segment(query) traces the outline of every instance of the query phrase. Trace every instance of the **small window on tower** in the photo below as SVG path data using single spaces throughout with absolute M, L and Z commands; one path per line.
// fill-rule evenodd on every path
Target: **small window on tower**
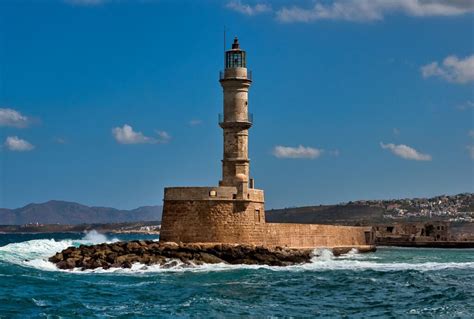
M 261 210 L 257 209 L 255 211 L 255 220 L 256 222 L 260 222 L 261 220 L 260 215 L 260 211 Z
M 217 192 L 214 190 L 212 190 L 209 192 L 209 196 L 212 197 L 216 197 L 217 196 Z

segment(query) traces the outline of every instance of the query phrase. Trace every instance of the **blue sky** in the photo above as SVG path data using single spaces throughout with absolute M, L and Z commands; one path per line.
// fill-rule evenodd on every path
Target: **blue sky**
M 425 1 L 419 0 L 389 1 L 204 1 L 60 0 L 26 1 L 3 0 L 0 7 L 0 207 L 18 207 L 29 203 L 57 199 L 75 201 L 90 205 L 124 208 L 161 204 L 164 186 L 205 186 L 217 184 L 221 173 L 222 133 L 217 123 L 217 114 L 222 110 L 222 92 L 217 78 L 223 64 L 223 27 L 227 28 L 228 40 L 236 34 L 248 55 L 248 64 L 254 79 L 250 94 L 249 107 L 254 116 L 254 126 L 250 131 L 251 172 L 257 187 L 265 190 L 267 208 L 343 202 L 350 200 L 426 196 L 474 191 L 474 4 L 470 1 Z

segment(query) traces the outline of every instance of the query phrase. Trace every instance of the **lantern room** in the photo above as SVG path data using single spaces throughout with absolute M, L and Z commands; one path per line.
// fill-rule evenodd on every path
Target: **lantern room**
M 231 68 L 246 68 L 246 52 L 240 49 L 240 45 L 236 36 L 232 45 L 232 49 L 227 51 L 226 52 L 226 61 L 225 65 L 226 69 Z

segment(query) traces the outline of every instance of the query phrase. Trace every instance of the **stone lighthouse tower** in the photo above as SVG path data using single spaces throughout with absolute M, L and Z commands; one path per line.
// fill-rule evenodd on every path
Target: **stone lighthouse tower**
M 225 52 L 225 68 L 220 73 L 219 81 L 223 89 L 223 113 L 219 115 L 219 124 L 223 131 L 223 142 L 222 176 L 218 186 L 198 187 L 166 187 L 164 191 L 164 202 L 160 236 L 160 240 L 179 243 L 223 243 L 261 245 L 276 247 L 283 246 L 298 248 L 333 247 L 352 249 L 351 248 L 365 249 L 373 244 L 374 233 L 371 227 L 354 227 L 308 224 L 266 223 L 264 206 L 264 191 L 255 187 L 250 175 L 248 151 L 248 132 L 252 125 L 252 117 L 248 110 L 248 92 L 252 81 L 250 72 L 247 68 L 246 52 L 241 49 L 237 38 L 235 38 L 231 48 Z
M 248 91 L 252 81 L 250 72 L 246 66 L 246 52 L 241 49 L 237 37 L 235 37 L 231 50 L 226 51 L 225 56 L 225 67 L 224 71 L 220 73 L 220 82 L 223 88 L 224 106 L 223 113 L 219 115 L 219 124 L 223 130 L 224 141 L 222 167 L 222 179 L 219 184 L 221 186 L 233 186 L 237 188 L 237 199 L 243 199 L 247 198 L 249 185 L 253 189 L 253 180 L 250 180 L 249 175 L 248 140 L 248 130 L 252 125 L 252 117 L 248 110 Z
M 181 242 L 209 242 L 242 243 L 263 242 L 265 220 L 264 203 L 264 190 L 255 189 L 253 181 L 250 177 L 248 150 L 248 131 L 252 124 L 252 117 L 248 110 L 248 91 L 252 82 L 251 75 L 246 66 L 246 52 L 241 49 L 236 37 L 230 50 L 225 52 L 225 68 L 220 73 L 219 81 L 223 89 L 223 113 L 219 114 L 219 124 L 223 131 L 223 145 L 222 176 L 218 186 L 204 187 L 165 187 L 161 234 L 159 240 Z

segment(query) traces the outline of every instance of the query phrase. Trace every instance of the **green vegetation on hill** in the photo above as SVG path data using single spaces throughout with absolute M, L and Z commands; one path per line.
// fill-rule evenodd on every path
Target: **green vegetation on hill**
M 364 225 L 383 222 L 385 210 L 380 207 L 376 207 L 365 205 L 359 205 L 352 204 L 348 205 L 336 205 L 314 206 L 270 210 L 266 212 L 266 221 L 269 222 L 292 223 L 305 223 L 328 224 L 351 225 Z
M 379 223 L 391 223 L 394 221 L 415 221 L 440 220 L 463 223 L 468 222 L 474 222 L 474 194 L 469 193 L 454 195 L 443 195 L 430 198 L 399 199 L 389 200 L 367 200 L 351 202 L 344 204 L 337 205 L 311 206 L 270 210 L 266 212 L 266 222 L 307 223 L 332 224 L 349 225 L 367 225 Z

